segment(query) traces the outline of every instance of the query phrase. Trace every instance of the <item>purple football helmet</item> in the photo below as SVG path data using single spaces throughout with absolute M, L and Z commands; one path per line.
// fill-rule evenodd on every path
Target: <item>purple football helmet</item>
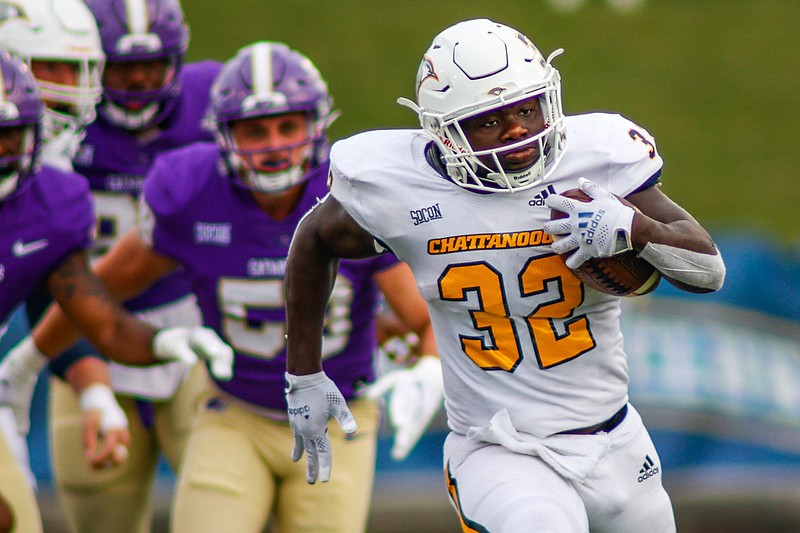
M 103 47 L 107 60 L 107 68 L 124 67 L 124 63 L 158 60 L 166 60 L 166 68 L 162 87 L 150 90 L 132 86 L 125 89 L 111 88 L 104 82 L 103 99 L 97 110 L 111 123 L 130 130 L 141 129 L 158 123 L 166 117 L 175 105 L 180 92 L 179 73 L 189 42 L 189 30 L 184 21 L 183 12 L 178 0 L 85 0 L 97 21 Z
M 241 49 L 223 68 L 212 87 L 209 122 L 233 179 L 249 188 L 262 192 L 275 193 L 283 191 L 303 181 L 311 168 L 327 161 L 329 148 L 326 131 L 338 114 L 332 111 L 333 102 L 328 92 L 327 84 L 309 58 L 284 44 L 275 42 L 257 42 Z M 303 111 L 307 118 L 307 135 L 305 140 L 293 146 L 283 146 L 274 150 L 243 150 L 238 148 L 231 133 L 231 123 L 238 120 L 283 114 Z M 308 146 L 301 163 L 276 172 L 257 171 L 251 163 L 254 155 L 267 152 L 301 147 Z
M 27 177 L 34 172 L 39 148 L 39 131 L 44 105 L 41 100 L 36 81 L 29 69 L 20 59 L 6 51 L 0 51 L 0 118 L 0 135 L 4 134 L 8 128 L 23 128 L 20 147 L 17 153 L 0 155 L 0 200 L 5 199 L 21 187 Z

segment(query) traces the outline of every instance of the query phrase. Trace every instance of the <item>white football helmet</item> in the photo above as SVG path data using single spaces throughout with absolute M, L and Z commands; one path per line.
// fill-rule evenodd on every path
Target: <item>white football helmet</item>
M 82 0 L 0 0 L 0 46 L 20 57 L 29 65 L 35 60 L 63 62 L 74 62 L 78 65 L 79 80 L 77 86 L 36 79 L 43 100 L 54 103 L 55 107 L 46 109 L 43 124 L 43 137 L 47 140 L 52 139 L 68 127 L 78 133 L 95 119 L 95 108 L 102 93 L 101 79 L 105 56 L 103 52 L 97 25 L 91 12 Z
M 423 129 L 431 136 L 441 150 L 449 176 L 458 184 L 467 189 L 496 192 L 512 192 L 526 189 L 541 183 L 554 171 L 566 148 L 559 73 L 551 64 L 551 60 L 564 50 L 558 49 L 545 59 L 529 39 L 514 29 L 487 19 L 476 19 L 458 23 L 446 29 L 436 36 L 423 58 L 417 74 L 417 103 L 401 97 L 398 102 L 416 111 Z M 546 122 L 542 132 L 511 144 L 480 151 L 473 150 L 462 129 L 461 122 L 466 119 L 537 96 Z M 517 150 L 537 142 L 540 156 L 532 166 L 523 170 L 505 171 L 499 163 L 498 153 Z M 493 169 L 480 161 L 480 155 L 494 161 Z

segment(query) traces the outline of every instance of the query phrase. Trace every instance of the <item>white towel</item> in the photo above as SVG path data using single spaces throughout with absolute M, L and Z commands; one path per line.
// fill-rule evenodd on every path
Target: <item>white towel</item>
M 541 438 L 518 432 L 513 425 L 508 411 L 504 409 L 494 415 L 487 426 L 469 428 L 466 435 L 469 440 L 486 442 L 500 445 L 513 452 L 539 457 L 563 477 L 571 480 L 582 481 L 594 470 L 611 446 L 611 437 L 606 433 L 587 435 L 569 435 L 559 434 Z

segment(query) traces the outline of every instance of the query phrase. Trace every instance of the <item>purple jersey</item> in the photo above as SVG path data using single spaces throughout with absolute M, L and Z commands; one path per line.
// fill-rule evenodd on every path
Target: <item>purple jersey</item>
M 157 155 L 162 152 L 185 146 L 194 142 L 212 140 L 211 133 L 202 126 L 210 96 L 210 88 L 221 67 L 218 62 L 204 61 L 185 65 L 180 71 L 182 89 L 178 102 L 164 121 L 150 134 L 138 138 L 132 132 L 109 123 L 100 115 L 89 128 L 74 161 L 75 170 L 88 178 L 95 201 L 97 216 L 97 234 L 93 254 L 98 256 L 108 250 L 119 238 L 137 226 L 137 201 L 145 177 Z M 143 294 L 127 302 L 125 306 L 134 311 L 165 304 L 185 295 L 190 291 L 188 282 L 177 273 L 163 279 Z
M 15 307 L 26 300 L 37 287 L 73 253 L 90 248 L 94 217 L 92 199 L 85 179 L 77 174 L 64 172 L 44 166 L 39 172 L 28 178 L 20 190 L 0 203 L 0 293 L 0 322 L 4 321 Z
M 184 267 L 199 301 L 206 325 L 216 330 L 236 351 L 234 378 L 229 382 L 218 382 L 219 386 L 231 394 L 254 404 L 280 410 L 285 410 L 284 375 L 286 364 L 284 278 L 289 244 L 299 220 L 327 191 L 327 165 L 313 170 L 299 203 L 287 219 L 277 222 L 261 210 L 248 191 L 232 183 L 231 179 L 220 172 L 220 157 L 216 145 L 203 143 L 160 156 L 145 183 L 144 195 L 153 226 L 143 230 L 146 239 L 152 238 L 153 249 L 179 261 Z M 375 317 L 380 295 L 372 276 L 398 262 L 394 256 L 385 254 L 376 258 L 359 261 L 341 261 L 338 276 L 328 308 L 323 352 L 326 372 L 336 383 L 347 398 L 351 398 L 357 385 L 374 380 L 373 359 L 376 348 Z

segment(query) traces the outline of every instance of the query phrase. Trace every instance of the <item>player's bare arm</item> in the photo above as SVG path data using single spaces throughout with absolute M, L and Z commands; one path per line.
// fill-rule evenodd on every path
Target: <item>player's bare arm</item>
M 661 191 L 659 187 L 652 187 L 644 191 L 631 195 L 627 198 L 639 211 L 633 218 L 631 237 L 631 245 L 644 258 L 654 265 L 671 284 L 687 292 L 705 293 L 717 290 L 721 287 L 725 276 L 725 267 L 721 256 L 711 236 L 690 214 Z
M 172 261 L 145 247 L 146 259 L 137 262 L 138 268 L 123 268 L 122 262 L 129 258 L 129 247 L 145 246 L 131 233 L 123 241 L 118 252 L 110 251 L 103 259 L 104 266 L 97 268 L 114 288 L 112 294 L 90 268 L 86 252 L 76 252 L 48 277 L 47 286 L 60 308 L 52 305 L 32 334 L 37 351 L 49 357 L 55 356 L 76 341 L 80 331 L 106 356 L 120 362 L 133 365 L 152 365 L 160 362 L 178 360 L 189 364 L 200 358 L 210 362 L 212 373 L 220 379 L 227 380 L 232 376 L 233 351 L 211 329 L 203 327 L 186 328 L 178 327 L 155 329 L 130 314 L 117 300 L 132 297 L 167 272 Z M 141 268 L 140 278 L 135 273 Z
M 141 238 L 138 231 L 134 229 L 122 237 L 93 267 L 97 275 L 115 298 L 120 301 L 128 299 L 141 293 L 167 274 L 178 268 L 178 263 L 174 260 L 156 252 L 145 243 Z
M 329 195 L 303 218 L 297 228 L 290 247 L 287 261 L 285 281 L 287 320 L 287 351 L 286 394 L 289 417 L 295 442 L 291 460 L 297 461 L 307 452 L 306 482 L 313 485 L 318 480 L 326 482 L 330 479 L 332 458 L 327 436 L 327 422 L 334 417 L 347 435 L 357 432 L 357 424 L 336 384 L 326 376 L 322 368 L 321 347 L 326 306 L 338 271 L 338 257 L 363 258 L 378 254 L 372 237 L 360 228 L 339 204 Z
M 319 341 L 323 328 L 325 310 L 338 268 L 338 258 L 363 258 L 377 254 L 372 236 L 363 230 L 331 195 L 303 218 L 296 231 L 289 252 L 286 271 L 287 329 L 288 340 L 287 349 L 287 372 L 296 375 L 305 375 L 321 371 L 321 346 Z
M 641 213 L 634 216 L 632 230 L 632 244 L 635 250 L 642 250 L 648 242 L 660 243 L 690 250 L 700 253 L 715 255 L 717 250 L 711 237 L 705 229 L 684 209 L 664 194 L 660 187 L 656 186 L 628 196 L 627 199 L 638 208 Z
M 414 287 L 413 273 L 406 263 L 400 263 L 393 267 L 376 275 L 376 279 L 379 287 L 393 313 L 409 330 L 414 332 L 419 337 L 419 344 L 416 350 L 421 354 L 436 354 L 437 350 L 429 315 L 425 301 L 417 290 L 408 290 Z
M 61 307 L 52 305 L 33 332 L 37 346 L 45 353 L 58 353 L 80 338 L 79 329 L 88 333 L 110 331 L 110 335 L 114 335 L 115 322 L 107 321 L 104 317 L 114 315 L 120 308 L 118 302 L 140 293 L 162 276 L 177 267 L 173 261 L 154 252 L 141 241 L 136 232 L 132 231 L 120 240 L 95 266 L 97 277 L 89 269 L 85 255 L 73 256 L 49 278 L 49 290 Z M 89 320 L 91 329 L 87 330 L 77 322 L 73 312 L 68 307 L 74 299 L 80 305 L 73 305 L 85 320 Z M 140 354 L 135 360 L 119 359 L 130 364 L 142 364 Z M 138 323 L 134 318 L 126 316 L 121 324 L 130 321 Z M 116 349 L 114 357 L 126 357 Z M 82 287 L 81 292 L 75 292 L 78 287 Z M 113 336 L 106 343 L 115 341 Z
M 33 333 L 36 344 L 44 354 L 57 354 L 79 338 L 79 334 L 75 326 L 104 353 L 113 354 L 114 358 L 132 364 L 151 364 L 156 361 L 152 357 L 152 344 L 155 330 L 137 320 L 120 305 L 92 272 L 85 252 L 76 252 L 67 258 L 65 262 L 47 278 L 47 288 L 63 312 L 52 306 Z M 52 317 L 55 325 L 49 326 Z

